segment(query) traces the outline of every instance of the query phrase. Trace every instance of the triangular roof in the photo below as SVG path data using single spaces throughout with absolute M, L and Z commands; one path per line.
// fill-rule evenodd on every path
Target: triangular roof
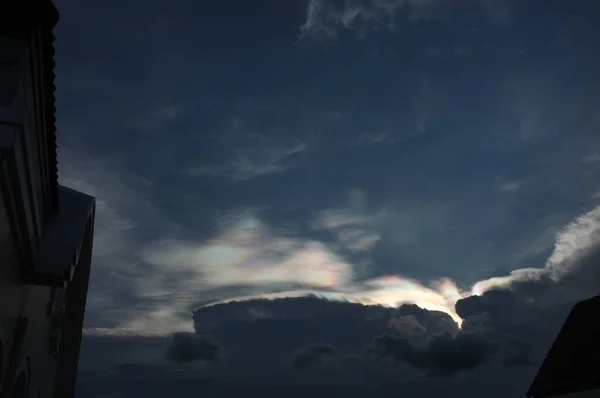
M 531 398 L 540 398 L 585 391 L 600 389 L 600 296 L 596 296 L 590 299 L 582 301 L 574 306 L 540 368 L 527 394 Z

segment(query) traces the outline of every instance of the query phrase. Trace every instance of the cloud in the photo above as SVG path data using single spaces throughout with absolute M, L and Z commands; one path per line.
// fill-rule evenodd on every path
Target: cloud
M 139 268 L 132 259 L 131 251 L 136 245 L 134 234 L 138 227 L 137 221 L 126 210 L 135 206 L 144 207 L 142 200 L 131 187 L 124 183 L 120 175 L 104 165 L 113 163 L 97 161 L 93 158 L 67 150 L 62 150 L 59 155 L 61 171 L 60 183 L 64 185 L 96 197 L 96 210 L 93 257 L 92 258 L 93 268 L 87 302 L 87 322 L 100 317 L 105 322 L 111 324 L 119 317 L 119 309 L 123 307 L 123 303 L 118 301 L 124 297 L 119 289 L 123 286 L 123 281 L 132 282 L 127 289 L 135 292 L 137 283 L 132 276 L 139 272 Z
M 382 132 L 367 134 L 362 134 L 355 143 L 350 146 L 355 147 L 370 147 L 380 145 L 405 144 L 422 137 L 428 134 L 426 121 L 419 121 L 416 127 L 408 130 L 409 131 Z M 421 111 L 419 116 L 423 117 L 427 120 L 427 115 L 423 115 L 424 111 Z
M 450 4 L 451 0 L 349 0 L 341 2 L 336 2 L 332 0 L 309 0 L 307 3 L 305 23 L 301 26 L 301 37 L 311 37 L 334 36 L 341 30 L 351 30 L 360 31 L 382 27 L 394 30 L 400 11 L 408 21 L 426 21 L 442 19 L 444 6 Z M 473 3 L 491 22 L 501 23 L 507 20 L 510 14 L 510 8 L 504 1 L 479 0 Z
M 502 362 L 503 366 L 517 367 L 530 365 L 532 362 L 533 350 L 533 346 L 530 342 L 514 337 L 508 339 L 503 355 Z
M 501 352 L 500 362 L 506 366 L 519 366 L 530 360 L 531 351 L 525 338 L 511 335 L 509 330 L 496 329 L 494 333 L 488 333 L 488 328 L 477 331 L 459 329 L 458 325 L 447 313 L 427 310 L 415 305 L 406 304 L 398 307 L 386 307 L 346 302 L 332 302 L 324 298 L 310 297 L 299 298 L 255 299 L 198 308 L 194 313 L 194 320 L 197 333 L 218 336 L 231 361 L 236 362 L 259 355 L 263 361 L 292 355 L 294 366 L 298 368 L 308 367 L 326 357 L 350 355 L 367 346 L 369 352 L 379 358 L 389 357 L 425 371 L 431 376 L 451 376 L 459 372 L 471 371 L 491 360 L 499 359 L 495 354 Z M 297 346 L 306 347 L 298 352 Z
M 426 370 L 429 376 L 442 377 L 453 376 L 457 372 L 471 371 L 487 362 L 489 358 L 497 349 L 496 344 L 481 335 L 462 333 L 455 337 L 445 334 L 435 336 L 425 345 L 415 345 L 407 338 L 386 333 L 374 338 L 370 352 L 381 357 L 389 357 L 396 361 L 402 361 L 420 369 Z
M 568 277 L 572 277 L 571 274 L 580 272 L 582 268 L 592 267 L 588 259 L 596 256 L 600 240 L 600 205 L 572 221 L 556 235 L 553 251 L 547 260 L 543 268 L 532 268 L 518 269 L 503 277 L 495 277 L 475 283 L 471 291 L 475 294 L 481 294 L 486 291 L 496 288 L 509 288 L 513 285 L 530 282 L 534 283 L 549 282 L 557 283 Z M 583 271 L 589 272 L 590 268 Z
M 177 279 L 184 279 L 177 269 L 153 268 L 140 259 L 139 254 L 149 239 L 166 236 L 178 236 L 186 232 L 185 228 L 169 219 L 149 198 L 150 183 L 121 166 L 118 158 L 99 158 L 80 151 L 62 150 L 59 155 L 61 171 L 60 183 L 96 197 L 97 201 L 92 267 L 86 312 L 86 327 L 93 328 L 97 327 L 133 330 L 139 333 L 168 332 L 190 329 L 189 314 L 181 314 L 187 303 L 170 300 L 170 296 L 158 297 L 158 293 L 162 291 L 169 285 L 170 293 L 177 290 L 178 282 L 170 282 Z
M 514 192 L 520 189 L 523 183 L 523 181 L 519 180 L 514 180 L 516 181 L 511 181 L 501 184 L 498 189 L 502 192 Z
M 343 310 L 344 306 L 351 308 L 369 308 L 363 316 L 349 319 L 359 319 L 363 326 L 372 322 L 371 336 L 378 336 L 368 345 L 376 356 L 391 358 L 425 371 L 429 376 L 450 376 L 456 373 L 471 371 L 487 363 L 496 363 L 508 368 L 525 366 L 538 360 L 553 339 L 566 314 L 574 302 L 598 291 L 596 263 L 600 255 L 598 234 L 600 209 L 594 209 L 569 223 L 556 235 L 555 246 L 544 267 L 515 270 L 507 276 L 488 279 L 474 284 L 471 295 L 458 289 L 451 280 L 443 280 L 427 288 L 418 282 L 411 282 L 397 276 L 388 276 L 348 285 L 345 290 L 313 291 L 323 299 L 334 300 L 326 312 L 318 310 L 319 306 L 302 306 L 303 312 L 294 311 L 291 302 L 304 303 L 302 298 L 284 299 L 286 292 L 271 296 L 271 300 L 257 300 L 247 296 L 241 303 L 217 304 L 197 309 L 194 316 L 196 327 L 203 330 L 201 325 L 223 325 L 228 323 L 213 317 L 229 305 L 239 317 L 241 308 L 252 308 L 254 312 L 270 319 L 271 340 L 281 336 L 291 337 L 290 330 L 302 330 L 311 340 L 335 345 L 342 351 L 358 346 L 358 340 L 344 347 L 310 328 L 328 321 L 333 323 L 332 327 L 349 334 L 354 328 L 332 314 L 352 314 Z M 306 319 L 309 323 L 302 327 L 289 325 L 278 334 L 277 320 L 283 317 Z M 429 310 L 409 305 L 396 306 L 402 302 L 428 303 Z M 385 304 L 390 306 L 361 306 L 355 303 L 370 304 Z M 293 344 L 306 343 L 297 335 Z M 346 225 L 335 218 L 334 223 L 322 225 Z
M 330 36 L 336 34 L 337 30 L 341 28 L 349 29 L 355 28 L 360 24 L 366 22 L 370 22 L 374 24 L 385 24 L 393 27 L 395 10 L 402 5 L 403 1 L 387 1 L 383 0 L 363 1 L 348 1 L 344 2 L 342 7 L 337 7 L 334 2 L 326 0 L 309 0 L 307 4 L 306 19 L 304 24 L 301 28 L 301 35 L 325 35 Z
M 245 216 L 225 227 L 222 233 L 213 239 L 199 244 L 192 242 L 168 240 L 150 245 L 142 252 L 142 256 L 147 263 L 169 268 L 189 271 L 195 278 L 187 281 L 191 289 L 195 283 L 197 287 L 207 286 L 212 287 L 260 285 L 297 285 L 306 287 L 327 288 L 347 284 L 352 278 L 352 266 L 323 244 L 317 241 L 306 240 L 280 235 L 253 216 Z
M 193 333 L 179 332 L 173 334 L 171 345 L 169 347 L 166 354 L 167 359 L 173 362 L 180 363 L 189 363 L 197 361 L 216 362 L 220 361 L 220 347 L 216 344 L 204 336 L 198 335 Z
M 199 307 L 206 308 L 231 302 L 258 299 L 269 299 L 290 298 L 312 296 L 318 296 L 332 301 L 358 303 L 368 305 L 380 305 L 391 308 L 395 308 L 403 304 L 415 304 L 432 311 L 440 311 L 447 314 L 459 324 L 462 320 L 454 311 L 454 304 L 460 297 L 465 297 L 469 293 L 460 291 L 452 281 L 445 279 L 433 282 L 429 287 L 417 281 L 395 275 L 370 279 L 363 282 L 350 283 L 346 285 L 334 286 L 328 289 L 282 290 L 276 292 L 255 294 L 244 296 L 235 296 Z
M 316 231 L 330 231 L 343 250 L 337 249 L 318 240 L 302 237 L 295 231 L 285 231 L 268 226 L 255 212 L 234 213 L 223 221 L 218 232 L 210 239 L 191 239 L 194 234 L 167 218 L 146 196 L 147 182 L 119 170 L 116 162 L 102 162 L 66 151 L 61 154 L 62 183 L 96 196 L 98 201 L 94 265 L 88 307 L 87 327 L 112 327 L 143 332 L 167 332 L 191 330 L 188 309 L 212 296 L 219 303 L 219 297 L 229 296 L 230 300 L 263 297 L 295 297 L 311 294 L 319 294 L 331 300 L 390 306 L 412 303 L 428 309 L 446 312 L 459 324 L 464 320 L 455 312 L 454 303 L 470 294 L 481 294 L 495 288 L 508 288 L 529 283 L 537 287 L 562 281 L 561 295 L 581 297 L 573 288 L 566 292 L 566 286 L 580 284 L 593 293 L 592 278 L 577 279 L 577 269 L 583 267 L 589 272 L 596 251 L 600 228 L 600 207 L 592 210 L 573 221 L 557 234 L 554 250 L 543 268 L 518 269 L 503 277 L 495 277 L 477 282 L 469 289 L 460 289 L 452 280 L 445 278 L 424 282 L 393 274 L 360 280 L 360 264 L 354 261 L 352 255 L 369 253 L 378 241 L 380 220 L 387 217 L 386 210 L 374 211 L 369 208 L 365 195 L 359 189 L 352 192 L 346 206 L 316 212 L 310 226 Z M 142 229 L 146 237 L 157 238 L 143 241 L 137 235 Z
M 360 282 L 356 280 L 357 267 L 345 256 L 322 242 L 270 227 L 253 212 L 235 212 L 223 219 L 218 234 L 207 240 L 185 239 L 195 234 L 167 218 L 144 194 L 149 187 L 147 182 L 120 169 L 118 162 L 99 159 L 65 150 L 61 154 L 62 183 L 97 197 L 97 210 L 93 267 L 86 318 L 86 328 L 113 328 L 141 333 L 166 333 L 191 329 L 188 309 L 210 297 L 216 301 L 225 295 L 234 298 L 269 296 L 276 297 L 299 296 L 311 293 L 321 293 L 333 299 L 392 305 L 409 302 L 453 313 L 444 292 L 438 292 L 436 286 L 431 287 L 397 276 Z M 372 226 L 379 216 L 366 211 L 364 193 L 353 191 L 347 209 L 332 209 L 319 213 L 314 220 L 314 228 L 332 228 L 337 237 L 351 252 L 368 252 L 379 238 Z
M 325 230 L 331 232 L 343 248 L 353 253 L 368 252 L 374 249 L 381 236 L 376 230 L 377 223 L 384 217 L 385 209 L 378 212 L 372 212 L 368 211 L 364 192 L 357 190 L 351 190 L 349 197 L 349 203 L 346 207 L 326 209 L 321 211 L 316 214 L 311 222 L 311 226 L 313 230 L 320 231 Z
M 302 370 L 323 362 L 323 360 L 334 357 L 337 353 L 337 349 L 331 345 L 316 343 L 311 343 L 294 354 L 292 362 L 294 368 L 298 370 Z
M 593 164 L 599 162 L 600 162 L 600 153 L 596 152 L 586 156 L 581 159 L 581 162 L 587 164 Z
M 212 164 L 193 167 L 185 170 L 185 174 L 191 175 L 221 177 L 229 179 L 233 181 L 243 181 L 252 179 L 263 176 L 282 173 L 288 170 L 292 164 L 290 160 L 292 157 L 306 150 L 307 146 L 304 143 L 283 148 L 247 148 L 238 150 L 236 154 L 223 164 L 219 165 Z
M 425 342 L 433 335 L 442 333 L 457 334 L 459 330 L 457 323 L 444 312 L 426 310 L 414 305 L 404 305 L 397 307 L 387 307 L 355 303 L 344 301 L 331 301 L 323 297 L 310 296 L 306 297 L 270 299 L 254 299 L 220 304 L 199 308 L 194 311 L 194 326 L 197 333 L 217 337 L 228 357 L 228 361 L 236 361 L 257 355 L 266 360 L 270 358 L 282 358 L 294 354 L 298 348 L 306 346 L 315 342 L 336 347 L 340 353 L 350 354 L 360 351 L 375 336 L 388 331 L 408 338 L 417 343 Z M 415 328 L 419 328 L 419 333 L 415 333 Z

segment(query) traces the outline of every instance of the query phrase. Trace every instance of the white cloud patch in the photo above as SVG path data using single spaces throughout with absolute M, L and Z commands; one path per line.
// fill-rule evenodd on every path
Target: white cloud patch
M 306 150 L 307 146 L 304 144 L 298 144 L 284 148 L 246 148 L 238 151 L 227 161 L 223 164 L 219 165 L 212 164 L 199 166 L 191 168 L 185 171 L 186 174 L 195 175 L 204 175 L 216 177 L 221 177 L 237 181 L 249 180 L 254 178 L 271 174 L 276 174 L 284 172 L 291 167 L 290 158 L 295 155 Z
M 553 252 L 547 261 L 545 268 L 550 274 L 551 278 L 555 280 L 559 280 L 568 273 L 572 271 L 577 264 L 579 259 L 600 242 L 600 206 L 585 214 L 577 218 L 558 233 Z
M 200 244 L 192 242 L 172 241 L 157 242 L 151 245 L 142 252 L 142 257 L 147 263 L 163 267 L 187 271 L 196 276 L 197 280 L 188 279 L 185 283 L 192 284 L 197 283 L 196 288 L 258 285 L 258 286 L 298 284 L 308 287 L 321 288 L 344 285 L 352 279 L 352 266 L 346 262 L 320 242 L 277 235 L 259 220 L 252 217 L 239 219 L 236 224 L 227 229 L 214 239 Z
M 517 191 L 521 188 L 523 184 L 523 180 L 513 180 L 515 181 L 510 181 L 503 183 L 498 187 L 499 191 L 504 192 L 513 192 Z
M 532 281 L 539 280 L 543 277 L 548 277 L 553 281 L 557 282 L 576 269 L 579 260 L 586 255 L 600 242 L 600 206 L 599 206 L 571 222 L 556 235 L 554 249 L 543 268 L 529 268 L 514 270 L 508 276 L 492 278 L 477 282 L 472 289 L 473 294 L 479 294 L 496 287 L 509 287 L 513 282 Z

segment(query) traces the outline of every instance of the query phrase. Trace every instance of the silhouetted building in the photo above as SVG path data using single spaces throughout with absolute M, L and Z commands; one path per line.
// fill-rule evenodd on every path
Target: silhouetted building
M 49 0 L 0 0 L 0 398 L 34 397 L 38 398 L 73 397 L 88 285 L 92 247 L 95 209 L 95 198 L 58 185 L 55 117 L 53 28 L 58 20 L 57 10 Z
M 531 398 L 541 398 L 586 391 L 600 389 L 600 296 L 596 296 L 575 305 L 564 324 L 556 340 L 551 348 L 527 394 Z

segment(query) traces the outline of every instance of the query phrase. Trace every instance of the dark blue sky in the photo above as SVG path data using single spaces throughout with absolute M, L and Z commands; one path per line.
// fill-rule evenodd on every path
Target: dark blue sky
M 365 304 L 411 304 L 448 313 L 457 321 L 454 302 L 473 293 L 549 274 L 558 282 L 579 255 L 596 241 L 600 195 L 600 90 L 598 32 L 600 8 L 595 2 L 450 0 L 278 1 L 173 1 L 165 2 L 58 2 L 62 17 L 57 29 L 57 99 L 61 182 L 98 197 L 95 254 L 86 322 L 90 328 L 165 333 L 192 330 L 191 310 L 197 306 L 237 297 L 294 297 L 310 291 Z M 537 268 L 533 275 L 513 272 L 525 268 Z

